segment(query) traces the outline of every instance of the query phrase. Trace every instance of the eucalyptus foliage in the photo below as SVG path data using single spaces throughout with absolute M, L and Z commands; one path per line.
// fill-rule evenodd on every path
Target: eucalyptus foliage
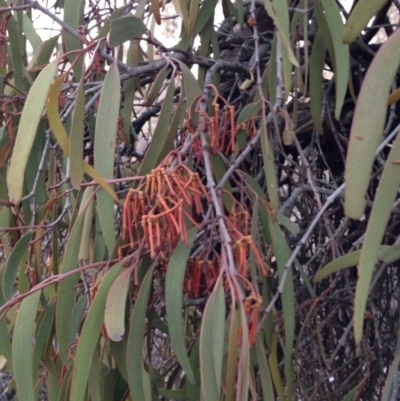
M 399 261 L 400 107 L 400 38 L 398 1 L 345 0 L 232 0 L 112 1 L 58 0 L 53 4 L 28 0 L 15 1 L 0 0 L 0 312 L 0 368 L 12 375 L 8 392 L 15 390 L 20 401 L 34 401 L 45 392 L 48 400 L 103 401 L 199 400 L 203 401 L 288 400 L 396 400 L 399 396 Z M 175 30 L 174 44 L 168 46 L 162 35 Z M 46 16 L 46 38 L 38 21 Z

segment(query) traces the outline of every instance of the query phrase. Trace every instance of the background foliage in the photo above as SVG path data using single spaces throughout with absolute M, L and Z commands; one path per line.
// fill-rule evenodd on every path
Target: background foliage
M 263 0 L 210 0 L 134 1 L 57 0 L 55 4 L 25 0 L 15 2 L 0 0 L 1 125 L 0 130 L 0 279 L 0 367 L 14 375 L 7 392 L 16 388 L 19 401 L 34 401 L 43 387 L 49 400 L 236 400 L 396 400 L 399 393 L 399 264 L 400 254 L 398 192 L 400 180 L 399 90 L 400 40 L 399 1 Z M 44 39 L 39 34 L 43 15 L 50 33 Z

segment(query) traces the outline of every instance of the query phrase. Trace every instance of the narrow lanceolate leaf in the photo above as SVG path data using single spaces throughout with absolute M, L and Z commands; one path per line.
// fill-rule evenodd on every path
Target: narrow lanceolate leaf
M 224 293 L 222 283 L 222 277 L 221 275 L 206 305 L 203 318 L 200 335 L 200 360 L 201 382 L 202 395 L 206 401 L 216 400 L 220 399 L 221 381 L 224 345 L 225 308 Z
M 176 355 L 178 361 L 185 372 L 188 379 L 193 383 L 195 381 L 193 372 L 187 354 L 187 350 L 185 338 L 185 329 L 182 316 L 183 298 L 182 288 L 188 259 L 189 259 L 191 248 L 194 242 L 196 234 L 196 230 L 194 227 L 188 231 L 189 248 L 182 243 L 184 242 L 179 242 L 170 259 L 168 266 L 166 277 L 165 298 L 167 318 L 171 343 Z
M 361 252 L 361 250 L 356 250 L 358 251 L 351 252 L 333 260 L 326 265 L 320 270 L 316 274 L 313 279 L 313 282 L 316 283 L 327 277 L 332 274 L 349 267 L 355 266 L 359 263 Z
M 99 107 L 97 113 L 95 132 L 95 142 L 94 149 L 95 167 L 98 172 L 107 178 L 112 178 L 113 174 L 117 127 L 120 103 L 120 80 L 117 63 L 114 62 L 107 73 L 104 81 L 99 103 Z
M 64 22 L 69 26 L 78 31 L 78 27 L 83 24 L 83 16 L 84 12 L 85 0 L 64 0 Z M 83 41 L 79 40 L 64 30 L 63 33 L 63 42 L 65 46 L 67 52 L 82 49 L 83 45 Z M 76 62 L 73 67 L 75 76 L 80 77 L 82 74 L 83 64 L 83 60 L 81 56 L 81 59 Z M 75 52 L 69 56 L 71 63 L 79 56 L 80 58 L 79 53 Z
M 39 317 L 36 321 L 36 329 L 35 338 L 34 349 L 32 357 L 32 371 L 34 376 L 36 376 L 38 372 L 46 345 L 49 338 L 50 333 L 53 327 L 54 313 L 54 303 L 48 306 L 48 311 L 42 311 Z
M 37 291 L 23 300 L 17 314 L 14 329 L 12 346 L 13 362 L 13 371 L 16 383 L 18 394 L 18 399 L 26 401 L 35 401 L 32 365 L 32 338 L 34 330 L 36 313 L 39 299 L 40 297 L 40 291 Z
M 361 250 L 357 250 L 344 255 L 340 257 L 333 260 L 323 267 L 313 278 L 313 282 L 316 283 L 327 277 L 332 274 L 344 269 L 355 266 L 359 264 L 361 254 Z M 387 264 L 391 264 L 400 259 L 400 245 L 384 246 L 384 245 L 380 247 L 378 255 L 378 259 L 382 261 Z
M 107 295 L 112 284 L 121 272 L 121 265 L 119 262 L 109 270 L 103 279 L 97 292 L 93 302 L 89 310 L 83 326 L 76 352 L 74 364 L 74 369 L 72 378 L 71 393 L 70 399 L 76 401 L 84 401 L 91 364 L 94 353 L 96 349 L 104 320 L 104 314 Z
M 47 114 L 50 126 L 61 148 L 66 155 L 69 156 L 69 138 L 61 121 L 58 109 L 58 98 L 63 82 L 64 77 L 60 76 L 53 84 L 50 89 L 46 106 Z M 83 160 L 82 160 L 84 172 L 92 178 L 118 203 L 118 198 L 117 196 L 111 187 L 105 180 L 99 172 Z
M 273 6 L 270 0 L 264 0 L 264 5 L 268 14 L 273 20 L 277 28 L 282 43 L 286 49 L 288 56 L 290 60 L 295 66 L 299 67 L 299 64 L 295 56 L 291 47 L 289 29 L 289 14 L 287 4 L 283 1 L 277 0 L 273 0 Z
M 355 297 L 354 318 L 354 330 L 355 340 L 358 345 L 361 342 L 364 319 L 364 314 L 367 302 L 373 270 L 376 263 L 384 234 L 391 212 L 392 206 L 397 194 L 400 183 L 400 164 L 397 163 L 400 157 L 400 136 L 397 136 L 389 155 L 384 168 L 376 194 L 368 223 L 365 237 L 361 253 Z
M 9 332 L 8 334 L 7 320 L 8 319 L 4 318 L 0 320 L 0 352 L 8 361 L 12 361 L 12 351 Z M 0 306 L 3 306 L 5 302 L 1 289 L 0 290 Z
M 357 2 L 350 15 L 343 31 L 343 43 L 348 44 L 356 40 L 361 31 L 366 27 L 373 16 L 386 4 L 388 0 L 376 0 L 372 1 L 368 0 L 361 0 Z
M 268 353 L 263 344 L 261 335 L 257 335 L 256 352 L 259 370 L 260 374 L 261 384 L 263 395 L 263 401 L 274 401 L 275 399 L 273 389 L 273 385 L 270 371 L 266 355 Z
M 79 274 L 75 274 L 63 280 L 59 285 L 56 308 L 56 330 L 60 354 L 64 364 L 68 364 L 68 349 L 71 317 L 75 302 L 76 291 L 75 286 L 78 282 L 79 278 Z M 78 216 L 69 234 L 63 261 L 61 272 L 64 273 L 74 270 L 78 267 L 78 252 L 81 241 L 85 215 L 89 204 L 93 202 L 91 196 L 93 192 L 93 187 L 88 187 L 85 191 Z
M 284 352 L 286 391 L 286 396 L 288 400 L 293 398 L 294 377 L 293 368 L 293 347 L 295 331 L 295 307 L 294 292 L 293 273 L 290 267 L 285 281 L 282 290 L 281 296 L 285 329 L 285 339 Z M 279 279 L 282 280 L 285 272 L 287 262 L 291 254 L 291 250 L 280 227 L 276 221 L 271 227 L 272 240 L 278 267 Z
M 143 104 L 143 105 L 147 107 L 152 106 L 157 97 L 160 95 L 161 89 L 163 85 L 164 85 L 168 75 L 171 73 L 171 68 L 168 64 L 159 71 L 154 81 L 151 85 L 144 99 Z
M 397 380 L 398 370 L 398 366 L 400 362 L 400 354 L 397 354 L 393 361 L 386 378 L 385 385 L 384 387 L 382 396 L 381 401 L 387 401 L 392 400 L 393 392 L 394 391 L 393 386 L 393 382 L 396 378 Z
M 201 89 L 198 81 L 195 77 L 190 69 L 181 61 L 177 60 L 179 64 L 182 73 L 183 83 L 183 91 L 186 97 L 187 103 L 187 107 L 190 107 L 194 99 L 198 97 L 201 93 Z
M 89 260 L 90 254 L 91 241 L 91 237 L 93 222 L 93 216 L 94 202 L 90 202 L 88 206 L 87 205 L 87 210 L 85 214 L 82 232 L 81 241 L 79 249 L 78 260 Z M 93 189 L 92 191 L 85 192 L 86 196 L 93 195 Z
M 341 110 L 343 105 L 348 83 L 349 75 L 349 46 L 342 43 L 343 24 L 342 19 L 338 5 L 334 2 L 330 0 L 321 0 L 322 6 L 325 12 L 325 17 L 330 33 L 333 45 L 335 62 L 335 83 L 336 93 L 335 118 L 339 121 Z
M 25 12 L 22 14 L 23 20 L 23 30 L 34 51 L 35 52 L 42 42 L 42 41 L 34 26 L 32 21 Z
M 78 87 L 76 95 L 75 106 L 73 113 L 69 145 L 69 151 L 71 174 L 71 184 L 77 189 L 82 181 L 84 172 L 82 160 L 83 156 L 83 143 L 84 129 L 85 107 L 85 96 L 83 76 L 82 77 Z
M 271 344 L 270 349 L 270 353 L 268 358 L 268 362 L 271 374 L 275 389 L 278 395 L 280 400 L 284 400 L 285 399 L 283 387 L 279 367 L 278 354 L 277 356 L 278 348 L 278 334 L 274 333 Z
M 54 51 L 54 47 L 55 47 L 59 38 L 59 35 L 57 35 L 40 44 L 40 45 L 35 52 L 32 57 L 27 67 L 28 70 L 44 65 L 48 63 Z
M 115 150 L 116 144 L 116 134 L 118 121 L 120 100 L 120 79 L 116 59 L 108 71 L 103 84 L 97 115 L 95 131 L 94 162 L 95 169 L 105 178 L 110 179 L 113 177 Z M 108 250 L 111 254 L 115 241 L 114 218 L 114 203 L 112 198 L 104 191 L 100 191 L 97 196 L 97 204 L 99 215 L 100 223 Z
M 232 292 L 231 312 L 229 332 L 229 339 L 227 355 L 226 375 L 226 379 L 225 381 L 226 385 L 225 398 L 226 401 L 234 401 L 235 394 L 235 390 L 237 367 L 238 349 L 237 344 L 239 328 L 238 321 L 238 315 L 236 307 L 236 298 L 234 292 Z
M 189 20 L 189 15 L 187 7 L 186 2 L 185 0 L 172 0 L 172 3 L 178 15 L 181 17 L 184 27 L 187 29 L 188 24 Z
M 25 234 L 17 243 L 12 250 L 11 254 L 6 263 L 5 268 L 2 285 L 2 289 L 4 298 L 7 301 L 13 297 L 15 281 L 17 276 L 19 266 L 23 257 L 26 253 L 28 246 L 34 232 L 32 231 Z
M 261 129 L 261 136 L 260 136 L 265 175 L 267 184 L 267 190 L 270 204 L 276 212 L 279 208 L 278 183 L 276 176 L 274 159 L 273 150 L 269 138 L 267 130 L 267 125 L 265 116 L 263 113 L 262 117 L 260 131 Z
M 198 14 L 199 8 L 199 0 L 190 0 L 189 17 L 188 25 L 187 29 L 189 37 L 192 41 L 194 40 L 194 36 L 196 20 Z
M 7 23 L 8 37 L 10 53 L 11 53 L 13 73 L 14 84 L 17 89 L 22 89 L 23 75 L 23 65 L 22 61 L 23 57 L 21 45 L 21 33 L 17 22 L 15 16 L 11 16 Z
M 108 38 L 108 42 L 110 47 L 114 47 L 138 37 L 145 33 L 147 29 L 145 25 L 141 19 L 133 15 L 129 15 L 118 18 L 112 20 L 111 23 L 110 32 Z
M 150 173 L 152 169 L 156 166 L 157 162 L 162 154 L 166 154 L 169 150 L 165 148 L 165 144 L 168 140 L 168 129 L 173 109 L 174 88 L 175 88 L 174 78 L 172 77 L 168 87 L 167 93 L 166 93 L 155 130 L 149 147 L 143 160 L 139 173 L 139 175 L 144 175 Z
M 400 30 L 396 30 L 380 48 L 373 60 L 367 72 L 362 85 L 354 113 L 346 162 L 346 171 L 345 212 L 348 217 L 358 220 L 363 215 L 366 203 L 365 196 L 370 180 L 370 174 L 375 156 L 375 152 L 382 137 L 387 109 L 387 100 L 391 85 L 400 63 Z
M 322 92 L 323 72 L 325 60 L 326 47 L 322 36 L 322 32 L 319 28 L 316 34 L 312 49 L 310 61 L 310 74 L 309 78 L 310 86 L 310 103 L 312 120 L 316 128 L 321 135 L 323 133 L 322 118 Z
M 43 69 L 34 82 L 30 90 L 24 106 L 18 128 L 17 138 L 16 139 L 9 169 L 8 180 L 8 187 L 10 200 L 15 204 L 19 204 L 22 196 L 25 172 L 29 155 L 33 144 L 38 126 L 42 115 L 49 89 L 57 69 L 57 59 Z
M 105 325 L 107 332 L 109 338 L 114 341 L 121 341 L 125 331 L 125 313 L 126 299 L 130 282 L 131 270 L 128 270 L 123 273 L 116 279 L 111 288 L 107 297 L 105 315 Z
M 241 301 L 240 306 L 240 312 L 241 334 L 242 332 L 241 341 L 242 339 L 239 353 L 238 370 L 238 374 L 241 378 L 241 389 L 238 385 L 237 393 L 239 391 L 240 397 L 235 398 L 239 401 L 248 401 L 249 390 L 250 384 L 250 348 L 248 326 L 243 304 Z
M 151 399 L 146 396 L 143 373 L 143 336 L 145 325 L 145 320 L 153 274 L 155 263 L 148 270 L 142 283 L 132 316 L 129 333 L 126 357 L 126 362 L 129 385 L 133 399 L 146 401 Z

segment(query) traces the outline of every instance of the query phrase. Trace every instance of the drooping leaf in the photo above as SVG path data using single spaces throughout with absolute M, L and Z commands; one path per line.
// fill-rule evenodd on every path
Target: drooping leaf
M 191 105 L 194 99 L 198 97 L 201 93 L 201 91 L 198 80 L 195 77 L 190 69 L 182 62 L 178 61 L 182 73 L 183 83 L 183 90 L 186 97 L 187 103 L 187 108 Z
M 354 313 L 354 335 L 356 344 L 361 343 L 365 309 L 370 289 L 370 284 L 375 264 L 377 260 L 382 241 L 391 212 L 393 203 L 396 197 L 400 183 L 400 166 L 397 162 L 400 156 L 400 136 L 397 136 L 387 159 L 379 184 L 370 215 L 362 248 L 358 273 L 358 278 L 356 287 Z
M 282 287 L 280 291 L 281 295 L 285 328 L 284 360 L 285 364 L 284 370 L 285 374 L 286 390 L 286 397 L 292 400 L 294 383 L 293 362 L 293 347 L 295 332 L 295 314 L 294 316 L 295 306 L 294 288 L 292 266 L 288 268 L 287 276 L 282 286 L 282 281 L 285 274 L 286 264 L 290 257 L 291 251 L 282 231 L 277 222 L 274 222 L 271 226 L 271 235 L 275 254 L 277 261 L 279 277 Z
M 165 96 L 158 120 L 156 128 L 155 128 L 151 143 L 147 150 L 138 175 L 144 175 L 150 173 L 151 171 L 156 165 L 162 155 L 166 155 L 171 149 L 166 149 L 165 144 L 168 139 L 168 126 L 170 121 L 173 108 L 173 101 L 175 84 L 173 77 L 170 81 L 167 92 Z
M 373 1 L 367 0 L 359 0 L 355 5 L 346 23 L 345 27 L 343 31 L 343 43 L 347 44 L 351 43 L 356 40 L 356 39 L 361 32 L 368 24 L 372 17 L 386 4 L 388 0 L 377 0 Z
M 54 51 L 56 45 L 59 38 L 59 34 L 41 43 L 33 55 L 28 65 L 27 69 L 29 70 L 43 65 L 48 63 Z
M 274 401 L 275 399 L 273 389 L 273 385 L 270 371 L 266 355 L 267 353 L 265 347 L 264 347 L 261 339 L 261 335 L 258 335 L 257 338 L 256 348 L 257 358 L 260 375 L 263 394 L 263 400 L 268 401 Z
M 189 19 L 189 15 L 186 2 L 185 0 L 172 0 L 172 3 L 177 13 L 181 18 L 184 26 L 187 29 Z
M 32 21 L 25 12 L 24 14 L 23 12 L 23 30 L 27 38 L 31 45 L 34 52 L 35 52 L 42 42 L 42 41 L 34 26 Z
M 241 396 L 236 398 L 241 401 L 247 401 L 249 393 L 250 385 L 250 347 L 249 338 L 248 325 L 245 312 L 243 303 L 240 301 L 240 313 L 241 339 L 241 344 L 239 352 L 238 369 L 238 374 L 241 378 L 241 385 L 237 387 L 237 392 Z
M 199 0 L 190 0 L 189 5 L 190 3 L 189 12 L 189 19 L 187 27 L 188 36 L 190 37 L 192 42 L 193 42 L 195 33 L 195 26 L 199 9 Z
M 40 316 L 37 320 L 37 327 L 35 337 L 34 350 L 32 358 L 32 372 L 35 377 L 39 369 L 40 365 L 51 330 L 52 330 L 54 318 L 54 303 L 52 303 L 47 311 L 42 311 Z
M 111 24 L 110 31 L 108 38 L 108 42 L 110 47 L 112 48 L 121 44 L 127 41 L 129 41 L 138 37 L 145 33 L 147 29 L 142 20 L 136 16 L 130 15 L 125 16 L 111 20 Z
M 310 86 L 310 103 L 312 119 L 315 126 L 319 133 L 323 134 L 322 117 L 322 94 L 323 72 L 325 61 L 326 46 L 325 46 L 321 30 L 319 29 L 316 34 L 313 44 L 310 60 L 310 74 L 309 78 Z
M 185 329 L 182 316 L 183 299 L 182 288 L 188 259 L 190 255 L 191 248 L 194 242 L 196 234 L 196 228 L 194 227 L 188 231 L 188 237 L 189 247 L 187 247 L 180 241 L 170 258 L 167 270 L 165 288 L 165 297 L 166 311 L 170 337 L 172 346 L 175 352 L 178 361 L 184 370 L 189 381 L 194 383 L 195 379 L 187 354 L 187 348 L 185 342 Z
M 49 93 L 46 108 L 50 126 L 55 137 L 64 153 L 69 157 L 69 138 L 61 121 L 58 109 L 58 97 L 63 83 L 64 77 L 60 76 L 51 87 Z M 82 159 L 84 172 L 95 180 L 116 202 L 118 202 L 118 198 L 114 191 L 111 187 L 105 180 L 99 172 L 83 160 Z
M 79 280 L 79 274 L 75 274 L 61 281 L 58 288 L 56 310 L 55 322 L 60 355 L 65 365 L 69 363 L 68 353 L 68 347 L 70 339 L 70 322 L 72 313 L 75 303 L 75 295 L 76 291 L 75 286 Z M 93 192 L 93 187 L 88 187 L 85 191 L 78 216 L 69 234 L 62 265 L 61 272 L 64 273 L 74 270 L 78 267 L 78 254 L 86 212 L 89 204 L 93 202 L 92 196 Z
M 8 319 L 4 318 L 0 320 L 0 352 L 7 360 L 12 362 L 12 350 L 11 346 L 10 335 L 8 332 L 7 324 L 7 320 Z M 1 289 L 0 290 L 0 306 L 3 306 L 5 302 Z
M 279 33 L 280 39 L 285 48 L 287 53 L 290 60 L 295 66 L 300 66 L 295 56 L 291 47 L 290 37 L 289 30 L 289 15 L 287 5 L 286 3 L 279 0 L 264 0 L 264 5 L 266 10 L 268 14 L 273 20 Z
M 272 147 L 269 138 L 267 130 L 267 125 L 265 115 L 262 115 L 261 124 L 260 130 L 261 130 L 260 140 L 261 142 L 262 153 L 264 164 L 264 168 L 267 185 L 267 189 L 268 193 L 269 201 L 274 210 L 277 211 L 279 207 L 278 184 L 275 169 L 274 156 Z
M 36 313 L 41 291 L 36 291 L 31 295 L 24 299 L 21 304 L 15 321 L 12 345 L 13 364 L 13 368 L 18 394 L 18 399 L 26 401 L 35 401 L 32 365 L 32 341 L 34 329 Z
M 226 384 L 225 401 L 234 401 L 235 393 L 235 388 L 237 368 L 238 350 L 237 344 L 239 328 L 238 319 L 238 315 L 236 307 L 236 298 L 233 292 L 232 296 L 231 313 L 230 319 L 229 336 L 228 350 L 227 355 L 226 378 Z
M 8 187 L 10 200 L 18 206 L 22 197 L 25 172 L 27 165 L 29 155 L 32 147 L 45 104 L 50 86 L 52 82 L 57 69 L 57 59 L 49 64 L 41 71 L 30 90 L 23 109 L 16 139 L 9 169 L 8 180 Z
M 346 268 L 355 266 L 359 264 L 361 254 L 361 250 L 357 250 L 346 254 L 338 258 L 334 259 L 317 272 L 313 279 L 313 282 L 317 283 L 330 275 Z M 390 264 L 400 259 L 400 245 L 393 245 L 391 246 L 381 246 L 378 255 L 378 259 L 382 261 L 387 264 Z
M 130 282 L 131 271 L 129 269 L 123 273 L 116 279 L 111 287 L 107 297 L 105 313 L 105 325 L 109 338 L 113 341 L 121 341 L 125 331 L 125 311 L 126 299 Z
M 275 332 L 272 338 L 270 354 L 269 353 L 268 362 L 269 366 L 273 383 L 276 391 L 280 399 L 284 400 L 285 399 L 282 381 L 279 368 L 278 355 L 278 337 Z
M 349 49 L 348 45 L 342 43 L 343 24 L 339 8 L 336 2 L 333 2 L 329 0 L 320 0 L 325 13 L 324 17 L 328 26 L 333 46 L 334 56 L 334 64 L 336 96 L 335 109 L 335 116 L 336 120 L 339 120 L 345 97 L 349 78 Z
M 80 401 L 84 401 L 90 368 L 93 356 L 98 343 L 97 339 L 99 338 L 104 319 L 104 314 L 107 295 L 112 284 L 121 272 L 121 263 L 116 263 L 107 273 L 104 277 L 101 283 L 85 320 L 80 337 L 75 356 L 71 388 L 70 400 Z
M 11 16 L 7 24 L 8 35 L 12 61 L 13 73 L 14 79 L 14 83 L 15 87 L 21 90 L 23 89 L 23 63 L 21 62 L 23 59 L 23 50 L 21 44 L 21 33 L 18 28 L 18 24 L 15 18 L 15 16 Z M 8 6 L 4 1 L 2 6 Z
M 69 342 L 72 343 L 77 340 L 78 335 L 82 321 L 87 305 L 87 300 L 85 297 L 81 297 L 76 303 L 72 311 L 70 320 L 69 321 Z
M 116 134 L 119 114 L 120 92 L 120 81 L 117 63 L 116 60 L 111 66 L 105 78 L 100 98 L 99 106 L 97 114 L 95 133 L 94 158 L 94 165 L 96 170 L 105 178 L 113 178 L 115 150 L 116 146 Z M 111 253 L 115 242 L 114 217 L 114 203 L 112 198 L 104 191 L 100 191 L 97 195 L 97 206 L 99 213 L 99 217 L 101 226 L 109 253 Z
M 83 24 L 84 9 L 85 5 L 85 0 L 64 0 L 64 22 L 69 26 L 76 30 Z M 73 36 L 64 29 L 62 32 L 63 37 L 63 41 L 67 52 L 73 52 L 69 56 L 71 62 L 75 62 L 73 68 L 76 77 L 82 76 L 83 64 L 83 60 L 80 54 L 75 51 L 83 48 L 83 40 L 80 40 L 74 36 Z M 75 59 L 80 57 L 80 59 L 78 60 Z
M 224 294 L 222 284 L 222 276 L 220 276 L 211 295 L 210 296 L 206 305 L 201 326 L 200 339 L 200 359 L 201 381 L 202 395 L 207 400 L 216 400 L 220 399 L 222 367 L 223 359 L 224 325 L 225 327 L 225 305 Z
M 135 399 L 146 401 L 150 401 L 151 397 L 146 397 L 145 387 L 143 373 L 143 333 L 145 324 L 145 320 L 148 302 L 155 264 L 153 264 L 149 269 L 142 283 L 132 316 L 131 321 L 128 339 L 126 358 L 126 362 L 129 386 L 133 397 Z
M 82 232 L 81 239 L 81 243 L 80 243 L 78 256 L 79 260 L 89 260 L 90 256 L 91 240 L 91 236 L 93 224 L 93 218 L 94 202 L 90 202 L 88 206 L 85 214 Z M 88 191 L 88 195 L 92 195 L 93 191 Z
M 83 156 L 83 143 L 84 129 L 85 107 L 85 101 L 84 82 L 83 75 L 77 89 L 76 95 L 75 106 L 73 113 L 69 145 L 69 151 L 71 175 L 71 183 L 73 187 L 78 188 L 82 181 L 84 172 L 82 160 Z
M 388 401 L 392 399 L 393 391 L 394 391 L 393 387 L 393 383 L 398 373 L 398 366 L 400 362 L 400 354 L 397 354 L 394 359 L 390 368 L 388 372 L 383 390 L 381 401 Z
M 144 97 L 143 105 L 147 107 L 152 106 L 154 102 L 159 95 L 162 87 L 165 83 L 165 81 L 167 77 L 171 72 L 171 68 L 168 64 L 160 70 L 151 86 L 146 94 L 145 99 Z
M 14 290 L 15 280 L 17 276 L 19 266 L 23 257 L 27 255 L 26 252 L 29 243 L 35 231 L 29 231 L 19 240 L 12 250 L 11 254 L 6 263 L 2 285 L 2 290 L 4 298 L 6 301 L 10 300 L 13 296 Z
M 400 30 L 396 30 L 380 48 L 373 60 L 367 72 L 362 85 L 355 110 L 351 130 L 346 163 L 345 177 L 346 181 L 345 200 L 345 212 L 348 217 L 358 220 L 363 215 L 366 203 L 365 196 L 370 180 L 370 175 L 376 149 L 382 137 L 385 120 L 389 90 L 400 63 Z

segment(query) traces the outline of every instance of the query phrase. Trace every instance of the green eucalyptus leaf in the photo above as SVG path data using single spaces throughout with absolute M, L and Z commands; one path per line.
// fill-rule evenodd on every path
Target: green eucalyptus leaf
M 189 258 L 192 245 L 193 245 L 197 231 L 195 226 L 188 231 L 189 248 L 180 241 L 170 258 L 167 270 L 165 289 L 165 299 L 167 318 L 171 343 L 176 355 L 178 361 L 185 372 L 188 379 L 192 384 L 195 381 L 194 374 L 187 355 L 187 350 L 185 338 L 185 328 L 183 324 L 182 312 L 183 302 L 183 296 L 182 291 L 187 262 Z
M 9 169 L 8 176 L 8 187 L 10 200 L 17 205 L 21 202 L 25 173 L 30 152 L 33 145 L 39 123 L 43 112 L 49 89 L 57 69 L 58 61 L 53 61 L 42 70 L 34 82 L 26 100 L 22 113 L 20 122 Z
M 121 263 L 116 263 L 107 273 L 104 277 L 101 283 L 91 306 L 88 311 L 82 330 L 75 357 L 71 387 L 71 392 L 70 399 L 76 401 L 84 401 L 88 380 L 92 359 L 98 344 L 98 340 L 104 320 L 104 314 L 107 295 L 113 282 L 121 272 Z
M 358 36 L 362 31 L 368 24 L 371 19 L 389 0 L 376 0 L 372 1 L 368 0 L 359 0 L 355 5 L 346 23 L 345 27 L 343 31 L 343 43 L 347 44 L 351 43 L 356 40 Z
M 108 39 L 108 43 L 111 48 L 120 45 L 125 42 L 136 38 L 140 36 L 145 33 L 147 29 L 142 20 L 136 16 L 131 15 L 127 15 L 119 18 L 112 19 Z
M 363 214 L 366 205 L 365 194 L 370 182 L 370 175 L 375 157 L 375 152 L 382 137 L 387 111 L 387 101 L 391 85 L 400 63 L 400 30 L 396 30 L 380 48 L 373 60 L 364 78 L 354 113 L 346 162 L 345 177 L 346 181 L 345 200 L 345 212 L 348 217 L 359 220 Z
M 139 400 L 148 401 L 152 400 L 146 394 L 146 386 L 142 358 L 143 360 L 143 334 L 145 326 L 145 320 L 150 292 L 155 264 L 153 264 L 149 269 L 144 277 L 134 309 L 131 320 L 127 346 L 126 361 L 128 380 L 129 385 L 133 398 Z
M 96 122 L 95 134 L 94 157 L 95 162 L 94 167 L 103 178 L 109 179 L 113 178 L 115 150 L 116 144 L 116 136 L 119 113 L 120 101 L 120 78 L 116 60 L 111 66 L 105 78 L 102 88 Z M 115 243 L 114 216 L 114 201 L 105 190 L 101 190 L 97 195 L 97 207 L 101 226 L 109 253 L 110 255 Z
M 32 341 L 35 324 L 36 313 L 41 291 L 37 291 L 23 300 L 20 306 L 15 323 L 12 344 L 13 368 L 18 394 L 18 399 L 26 401 L 35 401 L 32 365 Z

